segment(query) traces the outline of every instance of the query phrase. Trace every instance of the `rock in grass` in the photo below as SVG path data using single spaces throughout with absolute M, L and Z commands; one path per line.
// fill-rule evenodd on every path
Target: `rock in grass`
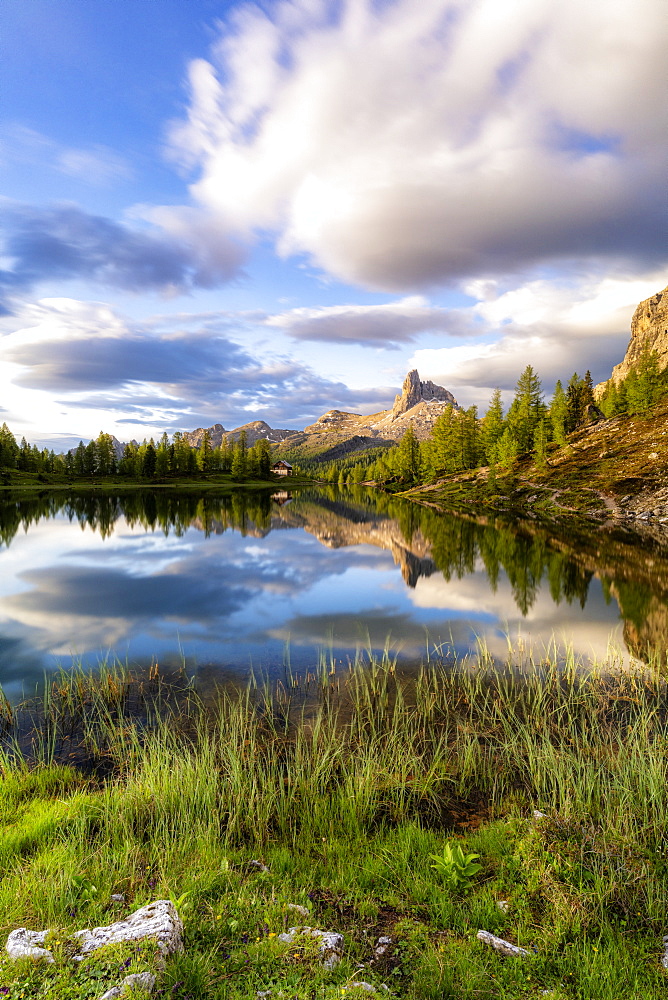
M 285 909 L 291 911 L 295 913 L 299 916 L 306 917 L 310 917 L 310 911 L 304 906 L 299 904 L 289 903 L 285 905 Z
M 307 937 L 319 939 L 319 954 L 323 968 L 332 969 L 337 965 L 342 958 L 344 941 L 342 933 L 324 931 L 314 928 L 303 926 L 289 928 L 287 932 L 277 936 L 280 941 L 293 945 L 299 937 Z
M 27 957 L 37 960 L 43 959 L 50 963 L 54 963 L 52 952 L 43 946 L 49 931 L 45 930 L 37 932 L 31 931 L 26 928 L 17 928 L 9 934 L 6 945 L 6 951 L 11 959 L 17 959 Z
M 665 935 L 662 940 L 664 948 L 664 954 L 661 961 L 664 968 L 668 969 L 668 935 Z
M 80 952 L 73 958 L 79 962 L 91 953 L 104 946 L 149 940 L 156 942 L 162 958 L 172 953 L 182 950 L 183 924 L 172 902 L 168 900 L 158 900 L 137 910 L 126 919 L 106 926 L 78 931 L 72 937 L 78 941 Z M 44 947 L 49 931 L 30 931 L 25 928 L 19 928 L 10 933 L 6 946 L 7 954 L 14 959 L 28 957 L 54 963 L 52 952 Z M 118 985 L 107 991 L 100 1000 L 115 1000 L 129 995 L 133 987 L 141 987 L 149 991 L 153 989 L 155 977 L 150 971 L 129 975 Z
M 342 987 L 342 994 L 346 989 L 355 988 L 363 990 L 365 992 L 377 995 L 381 990 L 389 993 L 389 988 L 384 984 L 380 984 L 380 986 L 376 986 L 364 981 L 352 981 L 346 986 Z
M 489 945 L 502 954 L 515 957 L 525 957 L 530 955 L 531 953 L 524 949 L 492 934 L 484 930 L 479 930 L 476 935 L 478 940 Z
M 387 936 L 380 936 L 377 941 L 373 951 L 373 959 L 374 961 L 379 959 L 386 954 L 392 942 L 392 938 Z
M 155 940 L 163 956 L 182 950 L 183 924 L 171 900 L 158 900 L 139 909 L 123 920 L 105 926 L 82 930 L 72 936 L 79 941 L 80 953 L 76 957 L 81 958 L 100 948 L 110 944 L 118 944 L 148 939 Z
M 128 975 L 119 986 L 114 987 L 106 991 L 98 1000 L 119 1000 L 130 995 L 132 990 L 136 988 L 141 988 L 151 993 L 155 985 L 156 978 L 152 973 L 145 972 L 141 973 Z

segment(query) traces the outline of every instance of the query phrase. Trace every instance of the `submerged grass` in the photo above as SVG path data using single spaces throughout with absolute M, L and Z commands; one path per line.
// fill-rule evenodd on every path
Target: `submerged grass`
M 271 989 L 271 997 L 322 998 L 362 995 L 350 983 L 362 980 L 406 998 L 524 998 L 546 991 L 563 1000 L 612 1000 L 664 997 L 668 979 L 661 963 L 663 934 L 668 931 L 668 731 L 666 686 L 658 673 L 543 661 L 499 668 L 482 652 L 476 664 L 430 663 L 414 673 L 401 673 L 389 656 L 359 660 L 339 674 L 324 663 L 306 679 L 223 692 L 206 705 L 191 688 L 179 688 L 176 699 L 154 685 L 138 706 L 129 696 L 133 682 L 122 672 L 60 675 L 46 692 L 31 764 L 8 743 L 0 764 L 0 927 L 5 933 L 16 926 L 69 928 L 105 923 L 155 898 L 181 898 L 187 941 L 187 952 L 168 966 L 160 986 L 172 997 L 241 1000 Z M 301 922 L 345 933 L 347 953 L 336 970 L 323 970 L 311 949 L 278 943 L 278 932 Z M 441 854 L 447 841 L 479 855 L 482 866 L 470 889 L 457 891 L 431 867 L 430 855 Z M 87 756 L 105 766 L 67 767 L 58 754 L 63 729 L 75 722 Z M 475 939 L 480 927 L 529 949 L 527 960 L 503 958 Z M 14 968 L 0 963 L 0 993 L 21 997 Z M 373 944 L 380 934 L 393 938 L 384 955 L 373 958 Z M 294 903 L 309 909 L 309 918 L 295 917 Z M 111 893 L 124 893 L 126 903 L 111 903 Z

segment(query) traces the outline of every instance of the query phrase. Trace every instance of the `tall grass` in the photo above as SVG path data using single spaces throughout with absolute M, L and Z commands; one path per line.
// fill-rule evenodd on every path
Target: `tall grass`
M 157 896 L 189 894 L 184 909 L 190 954 L 174 967 L 174 996 L 241 1000 L 278 981 L 290 996 L 311 997 L 319 975 L 324 997 L 338 996 L 346 978 L 391 978 L 401 997 L 524 998 L 540 987 L 569 1000 L 657 999 L 665 990 L 659 959 L 668 895 L 668 699 L 664 680 L 652 669 L 627 670 L 527 654 L 499 666 L 481 649 L 476 661 L 428 663 L 416 670 L 400 669 L 391 656 L 360 655 L 343 671 L 325 659 L 303 678 L 288 673 L 279 684 L 251 681 L 245 689 L 224 689 L 205 703 L 184 679 L 132 678 L 124 667 L 107 665 L 97 676 L 79 671 L 54 677 L 41 702 L 16 710 L 14 723 L 31 721 L 32 737 L 7 741 L 0 759 L 0 925 L 88 927 L 111 920 L 109 894 L 123 892 L 134 907 Z M 346 930 L 349 956 L 332 977 L 272 951 L 276 933 L 294 919 L 283 907 L 298 900 L 317 910 L 312 921 Z M 428 861 L 446 837 L 458 836 L 483 859 L 484 872 L 469 897 L 457 898 L 439 883 Z M 474 937 L 478 926 L 538 949 L 529 970 L 483 950 Z M 368 959 L 369 935 L 389 932 L 401 945 L 386 965 L 357 972 L 355 962 Z M 251 875 L 248 861 L 264 857 L 272 871 Z M 549 815 L 537 825 L 531 819 L 535 807 Z M 507 914 L 495 904 L 500 897 L 511 901 Z M 81 898 L 81 877 L 93 888 Z
M 180 688 L 174 701 L 159 682 L 150 695 L 131 698 L 132 681 L 122 670 L 105 668 L 99 675 L 61 674 L 46 688 L 40 722 L 35 715 L 34 753 L 52 764 L 65 733 L 79 732 L 88 760 L 104 759 L 113 783 L 124 785 L 123 807 L 109 811 L 109 829 L 121 836 L 141 828 L 159 837 L 177 837 L 188 831 L 218 835 L 227 843 L 265 844 L 273 836 L 296 844 L 304 836 L 324 837 L 335 828 L 356 837 L 379 825 L 415 819 L 428 825 L 444 825 L 449 814 L 469 802 L 492 816 L 501 814 L 508 797 L 528 811 L 537 805 L 564 818 L 585 817 L 616 834 L 643 843 L 656 842 L 668 833 L 668 722 L 666 688 L 661 676 L 647 669 L 609 672 L 604 665 L 586 667 L 570 659 L 565 665 L 543 660 L 519 672 L 511 660 L 503 667 L 483 655 L 476 663 L 432 663 L 403 674 L 391 658 L 359 655 L 346 670 L 336 672 L 330 664 L 302 680 L 292 677 L 280 684 L 250 684 L 246 690 L 222 690 L 214 701 L 204 704 L 193 690 Z

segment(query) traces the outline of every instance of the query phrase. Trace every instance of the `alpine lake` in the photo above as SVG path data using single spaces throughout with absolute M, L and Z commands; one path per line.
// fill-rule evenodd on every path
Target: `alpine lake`
M 536 663 L 549 651 L 559 656 L 569 650 L 585 662 L 649 660 L 668 634 L 668 557 L 661 549 L 620 530 L 545 526 L 536 522 L 443 513 L 369 488 L 323 488 L 196 494 L 133 490 L 121 496 L 49 494 L 0 502 L 0 683 L 11 702 L 30 695 L 56 669 L 119 660 L 137 670 L 184 669 L 202 689 L 251 676 L 276 680 L 344 666 L 360 652 L 386 650 L 406 667 L 433 659 L 474 657 L 481 647 L 503 662 L 511 645 L 514 657 Z

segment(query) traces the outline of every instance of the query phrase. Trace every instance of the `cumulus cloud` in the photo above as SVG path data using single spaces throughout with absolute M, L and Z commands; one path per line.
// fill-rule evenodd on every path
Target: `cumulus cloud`
M 190 65 L 190 104 L 187 120 L 174 125 L 170 136 L 173 155 L 200 174 L 191 191 L 199 202 L 217 212 L 242 235 L 271 230 L 283 255 L 304 253 L 333 275 L 373 288 L 395 291 L 415 290 L 472 275 L 507 273 L 547 261 L 604 256 L 647 266 L 665 258 L 665 240 L 656 209 L 664 198 L 664 114 L 663 58 L 667 24 L 658 0 L 589 1 L 515 0 L 508 5 L 489 0 L 393 0 L 378 6 L 370 0 L 348 0 L 339 5 L 280 0 L 266 11 L 254 3 L 234 8 L 211 61 L 197 60 Z
M 5 202 L 0 204 L 0 221 L 5 229 L 1 255 L 8 262 L 0 272 L 0 291 L 7 296 L 22 292 L 41 282 L 52 280 L 89 279 L 111 286 L 136 292 L 151 290 L 166 293 L 183 292 L 196 288 L 213 288 L 230 280 L 239 273 L 244 256 L 241 246 L 209 223 L 202 220 L 201 213 L 187 208 L 155 211 L 159 225 L 141 229 L 89 214 L 72 205 L 40 208 Z
M 392 303 L 377 305 L 347 305 L 317 308 L 298 308 L 266 318 L 267 325 L 279 327 L 295 339 L 341 343 L 356 343 L 365 346 L 384 346 L 395 347 L 400 344 L 413 342 L 419 334 L 438 331 L 453 336 L 468 336 L 475 330 L 474 316 L 470 318 L 460 311 L 433 306 L 422 296 L 411 296 Z
M 550 392 L 557 379 L 566 380 L 576 369 L 582 376 L 589 368 L 595 381 L 607 380 L 613 366 L 622 359 L 630 337 L 630 320 L 639 301 L 651 295 L 665 284 L 665 276 L 658 272 L 639 277 L 593 277 L 570 281 L 543 279 L 531 281 L 508 290 L 496 289 L 493 283 L 472 283 L 468 291 L 485 296 L 471 309 L 489 335 L 496 335 L 498 339 L 441 348 L 416 350 L 409 363 L 420 371 L 421 376 L 459 389 L 461 397 L 477 403 L 486 402 L 493 388 L 513 389 L 522 370 L 529 362 L 536 369 Z

